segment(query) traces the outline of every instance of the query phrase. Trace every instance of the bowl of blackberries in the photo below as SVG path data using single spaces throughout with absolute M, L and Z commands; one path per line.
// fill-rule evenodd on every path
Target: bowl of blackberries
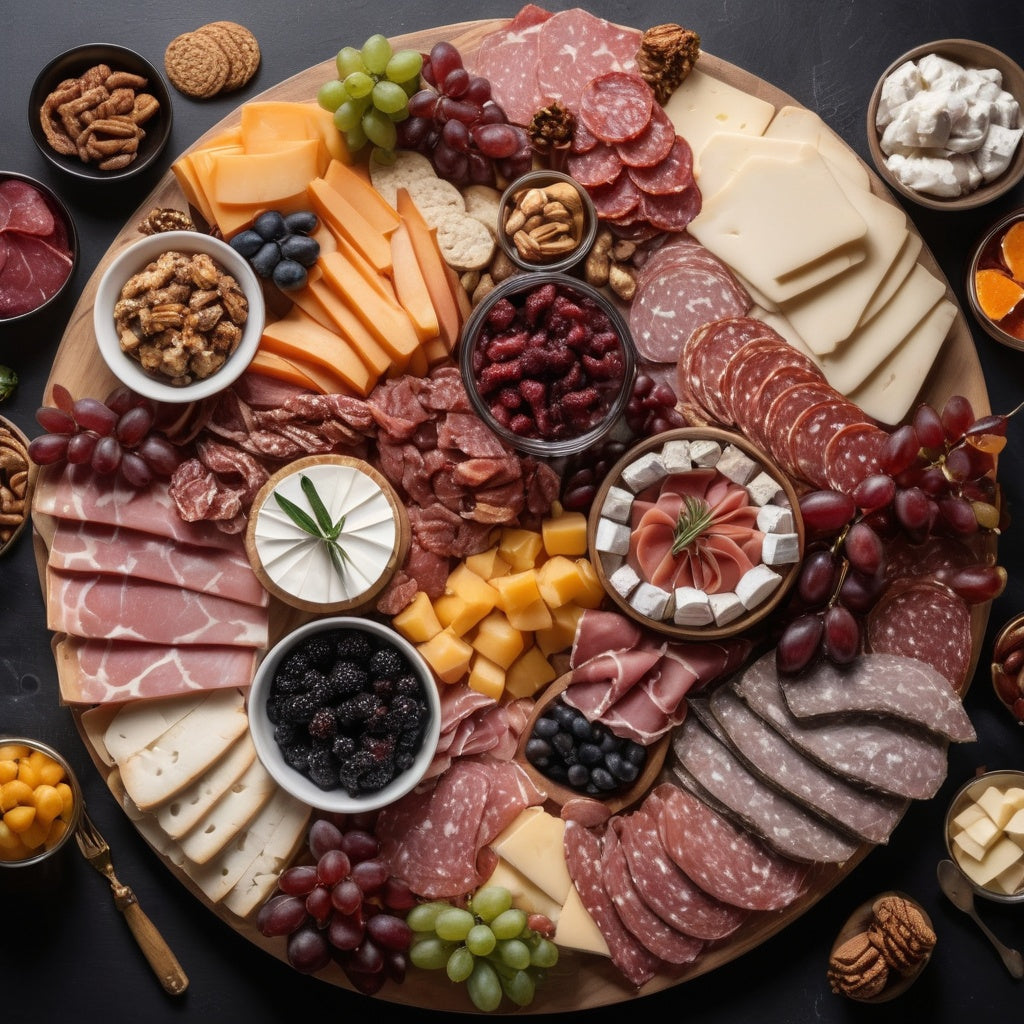
M 440 698 L 431 670 L 413 646 L 389 627 L 370 619 L 342 616 L 314 620 L 286 635 L 268 652 L 257 671 L 248 695 L 249 727 L 259 759 L 283 789 L 317 809 L 338 814 L 377 810 L 411 791 L 422 778 L 433 760 L 440 733 Z

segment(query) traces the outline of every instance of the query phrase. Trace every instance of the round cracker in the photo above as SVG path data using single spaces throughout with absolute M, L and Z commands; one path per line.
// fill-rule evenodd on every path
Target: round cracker
M 230 71 L 230 62 L 225 52 L 214 39 L 194 32 L 185 32 L 174 38 L 166 48 L 164 62 L 168 78 L 179 91 L 192 97 L 204 99 L 214 96 L 223 88 Z
M 245 85 L 251 80 L 258 68 L 261 60 L 261 51 L 256 37 L 250 30 L 235 22 L 222 20 L 209 23 L 197 31 L 209 33 L 215 38 L 229 56 L 233 68 L 222 91 L 232 91 Z
M 402 150 L 396 153 L 394 162 L 386 165 L 371 159 L 369 166 L 371 182 L 378 193 L 393 207 L 397 207 L 397 189 L 404 188 L 413 196 L 412 186 L 420 179 L 436 179 L 437 176 L 429 159 L 422 154 L 409 150 Z
M 462 190 L 463 197 L 467 213 L 483 223 L 496 237 L 497 234 L 500 209 L 501 191 L 491 186 L 478 184 L 468 186 Z
M 437 226 L 436 235 L 438 246 L 446 262 L 458 272 L 480 269 L 490 264 L 495 248 L 494 238 L 485 226 L 477 219 L 463 212 L 452 211 L 449 216 L 441 220 Z

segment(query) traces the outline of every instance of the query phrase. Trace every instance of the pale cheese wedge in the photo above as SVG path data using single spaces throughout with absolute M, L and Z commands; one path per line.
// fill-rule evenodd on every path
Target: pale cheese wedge
M 851 183 L 865 190 L 870 189 L 870 175 L 866 166 L 819 115 L 807 108 L 787 105 L 779 108 L 764 132 L 764 138 L 769 139 L 805 142 L 814 145 L 833 171 L 840 173 Z
M 541 812 L 529 816 L 518 828 L 514 828 L 509 834 L 501 836 L 492 844 L 492 848 L 513 867 L 519 870 L 553 900 L 560 904 L 564 902 L 573 883 L 565 863 L 564 842 L 565 821 L 539 808 L 530 808 Z
M 108 766 L 113 767 L 116 762 L 105 746 L 105 734 L 110 724 L 121 709 L 117 704 L 101 704 L 89 708 L 82 713 L 80 721 L 87 739 L 98 757 Z
M 520 908 L 529 914 L 539 913 L 545 916 L 553 923 L 557 924 L 562 908 L 561 903 L 555 901 L 524 874 L 513 867 L 503 859 L 499 858 L 494 870 L 485 884 L 503 887 L 509 891 L 512 897 L 513 906 Z
M 555 934 L 555 943 L 564 947 L 606 956 L 611 956 L 606 940 L 584 905 L 574 884 L 570 889 L 560 914 Z

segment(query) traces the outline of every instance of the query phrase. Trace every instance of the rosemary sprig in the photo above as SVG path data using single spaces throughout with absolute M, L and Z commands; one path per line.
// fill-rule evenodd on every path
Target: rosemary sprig
M 689 495 L 684 497 L 675 528 L 671 553 L 677 556 L 696 540 L 713 521 L 713 513 L 710 505 L 703 499 Z
M 346 516 L 342 515 L 336 522 L 332 520 L 330 514 L 318 493 L 313 482 L 306 475 L 300 475 L 300 485 L 313 513 L 313 517 L 294 502 L 275 490 L 275 499 L 278 505 L 300 529 L 323 542 L 336 572 L 340 577 L 344 577 L 346 562 L 350 559 L 338 540 L 344 528 Z

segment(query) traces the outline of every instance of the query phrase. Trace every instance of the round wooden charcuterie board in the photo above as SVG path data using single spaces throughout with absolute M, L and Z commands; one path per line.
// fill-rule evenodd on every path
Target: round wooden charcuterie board
M 74 382 L 75 394 L 103 396 L 116 384 L 99 354 L 92 332 L 92 308 L 101 274 L 119 252 L 139 237 L 138 224 L 152 207 L 183 207 L 185 200 L 169 171 L 121 230 L 83 290 L 58 349 L 48 384 Z M 842 866 L 814 866 L 806 893 L 783 913 L 755 915 L 727 940 L 705 952 L 696 963 L 675 973 L 658 975 L 641 990 L 643 994 L 661 990 L 710 971 L 757 947 L 817 902 L 856 867 L 871 848 L 865 845 Z M 606 959 L 598 956 L 565 951 L 526 1013 L 570 1012 L 625 1001 L 637 994 Z M 952 392 L 966 395 L 978 415 L 989 412 L 988 395 L 972 337 L 963 315 L 958 311 L 948 337 L 925 384 L 924 397 L 939 404 Z M 461 1012 L 473 1010 L 462 986 L 450 985 L 443 973 L 412 970 L 403 985 L 386 984 L 378 998 L 398 1003 Z M 394 37 L 394 47 L 412 47 L 425 51 L 437 40 L 451 40 L 464 55 L 472 53 L 485 35 L 506 23 L 502 19 L 459 23 Z M 777 106 L 799 105 L 796 100 L 752 74 L 705 53 L 699 66 L 705 73 Z M 257 99 L 309 101 L 323 82 L 335 76 L 334 56 L 262 93 Z M 264 939 L 251 921 L 243 921 L 208 901 L 188 878 L 165 857 L 166 866 L 191 893 L 243 937 L 280 959 L 284 959 L 284 941 Z M 309 618 L 309 614 L 274 599 L 271 603 L 271 643 Z M 977 660 L 988 612 L 988 605 L 974 607 L 974 648 L 972 664 Z M 107 778 L 111 772 L 92 745 L 76 711 L 80 733 L 99 771 Z M 237 109 L 194 145 L 235 125 L 241 117 Z M 45 574 L 47 550 L 44 539 L 37 534 L 36 550 L 41 582 Z M 339 986 L 350 987 L 339 968 L 331 968 L 317 976 Z M 890 202 L 895 202 L 883 183 L 869 170 L 872 192 Z M 943 281 L 942 272 L 925 245 L 920 260 Z M 116 776 L 107 779 L 118 797 Z

